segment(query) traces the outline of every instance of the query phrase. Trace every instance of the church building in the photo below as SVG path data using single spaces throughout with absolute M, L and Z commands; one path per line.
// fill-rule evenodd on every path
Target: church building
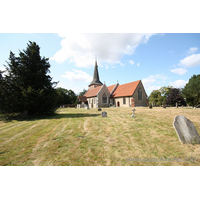
M 95 65 L 93 79 L 91 83 L 89 84 L 89 88 L 87 92 L 83 96 L 79 96 L 78 98 L 80 103 L 85 104 L 83 103 L 87 100 L 89 108 L 100 108 L 113 106 L 120 107 L 130 107 L 143 106 L 147 106 L 148 101 L 146 92 L 142 83 L 141 80 L 136 81 L 120 85 L 117 83 L 113 85 L 109 86 L 107 86 L 100 81 L 99 76 L 97 62 L 97 60 L 95 60 Z M 79 107 L 81 107 L 80 104 Z

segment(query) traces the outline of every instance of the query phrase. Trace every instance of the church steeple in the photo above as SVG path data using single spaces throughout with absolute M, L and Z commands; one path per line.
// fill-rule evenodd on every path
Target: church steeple
M 103 85 L 101 81 L 99 79 L 98 67 L 97 62 L 97 58 L 95 58 L 95 66 L 94 70 L 93 79 L 89 86 L 89 87 L 93 85 L 96 86 L 94 85 L 99 86 Z

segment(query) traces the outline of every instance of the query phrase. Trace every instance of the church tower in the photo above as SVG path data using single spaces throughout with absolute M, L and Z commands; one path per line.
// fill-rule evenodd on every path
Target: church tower
M 95 88 L 99 86 L 102 86 L 103 85 L 101 81 L 99 80 L 99 76 L 97 63 L 97 59 L 95 57 L 95 66 L 94 70 L 93 79 L 89 86 L 89 90 Z

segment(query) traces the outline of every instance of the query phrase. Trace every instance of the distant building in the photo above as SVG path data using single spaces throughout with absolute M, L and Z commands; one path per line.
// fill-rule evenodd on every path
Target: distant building
M 108 107 L 111 105 L 113 105 L 117 107 L 130 107 L 143 106 L 147 106 L 148 101 L 147 100 L 147 95 L 141 80 L 136 81 L 120 85 L 118 83 L 110 86 L 106 86 L 106 84 L 101 82 L 99 78 L 98 68 L 97 64 L 97 60 L 95 60 L 95 65 L 93 79 L 89 86 L 89 87 L 88 91 L 83 95 L 85 96 L 79 96 L 80 104 L 84 104 L 85 100 L 87 99 L 88 104 L 89 108 L 97 108 Z

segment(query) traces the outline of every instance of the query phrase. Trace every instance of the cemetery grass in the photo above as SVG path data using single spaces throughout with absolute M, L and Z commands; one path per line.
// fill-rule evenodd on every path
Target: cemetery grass
M 107 112 L 107 118 L 102 118 L 101 113 L 96 109 L 89 109 L 59 108 L 54 115 L 48 117 L 18 121 L 14 120 L 6 123 L 0 120 L 0 165 L 17 166 L 36 166 L 104 166 L 181 166 L 200 165 L 200 145 L 185 144 L 181 144 L 179 140 L 172 124 L 176 115 L 183 115 L 192 121 L 200 135 L 200 109 L 176 108 L 168 108 L 164 109 L 159 107 L 151 109 L 140 107 L 136 107 L 135 118 L 131 118 L 132 113 L 131 108 L 110 108 L 101 109 Z

